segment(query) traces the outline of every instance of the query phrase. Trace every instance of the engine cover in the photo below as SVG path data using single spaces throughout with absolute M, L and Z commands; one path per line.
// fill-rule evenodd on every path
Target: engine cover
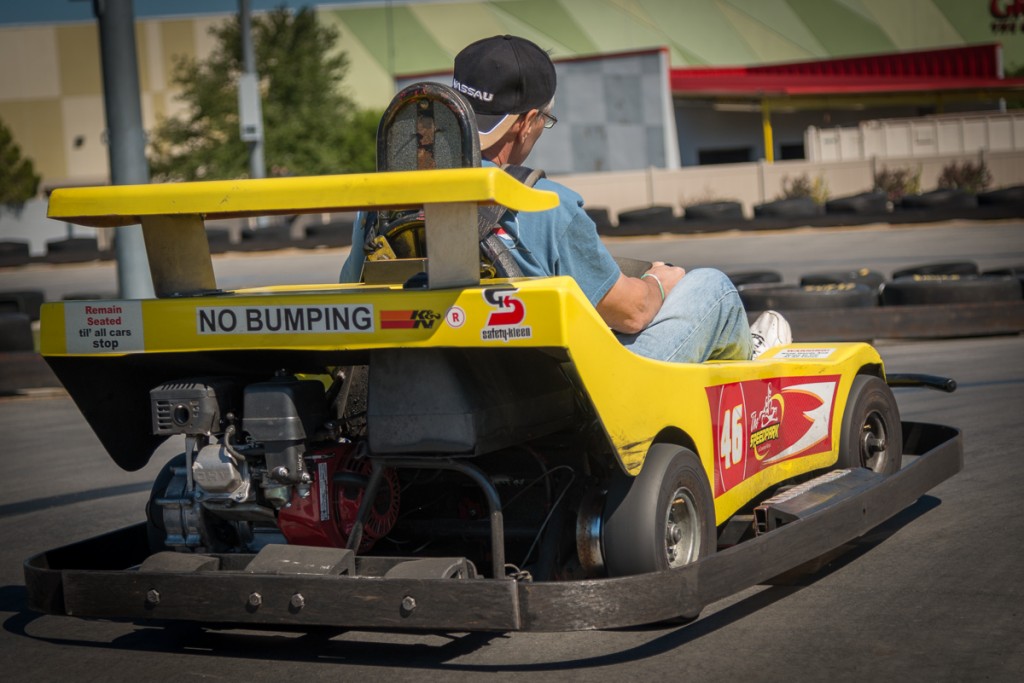
M 213 434 L 221 431 L 223 418 L 227 413 L 236 409 L 240 404 L 240 393 L 237 384 L 230 378 L 208 377 L 203 378 L 180 380 L 163 384 L 150 391 L 153 433 L 158 436 L 167 436 L 179 434 Z
M 288 505 L 278 512 L 278 527 L 290 544 L 345 548 L 365 492 L 365 482 L 370 473 L 371 465 L 368 460 L 356 460 L 351 457 L 355 449 L 350 443 L 339 445 L 306 454 L 307 468 L 312 478 L 312 484 L 306 497 L 296 491 Z M 400 484 L 395 470 L 387 469 L 363 530 L 359 551 L 366 552 L 371 549 L 376 541 L 389 533 L 398 519 Z

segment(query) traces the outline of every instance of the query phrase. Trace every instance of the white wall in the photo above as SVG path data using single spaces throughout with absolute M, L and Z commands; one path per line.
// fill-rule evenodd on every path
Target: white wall
M 806 132 L 805 147 L 808 159 L 824 162 L 875 158 L 879 159 L 909 157 L 914 158 L 974 153 L 978 151 L 1003 152 L 1024 149 L 1024 112 L 1018 112 L 931 116 L 913 119 L 884 119 L 865 121 L 854 127 L 809 127 Z

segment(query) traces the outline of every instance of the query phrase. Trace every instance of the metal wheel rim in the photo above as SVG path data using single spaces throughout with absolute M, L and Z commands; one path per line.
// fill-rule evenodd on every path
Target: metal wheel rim
M 688 488 L 680 487 L 672 495 L 666 512 L 665 537 L 666 556 L 669 567 L 680 567 L 695 561 L 698 557 L 701 545 L 701 527 L 693 493 Z
M 860 447 L 860 458 L 862 466 L 876 472 L 881 470 L 888 453 L 887 427 L 883 416 L 874 410 L 866 416 L 861 430 Z

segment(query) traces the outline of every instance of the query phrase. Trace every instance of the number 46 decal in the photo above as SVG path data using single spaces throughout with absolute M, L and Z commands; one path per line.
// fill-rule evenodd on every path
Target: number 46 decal
M 746 444 L 746 439 L 743 418 L 743 405 L 738 405 L 731 409 L 727 409 L 723 412 L 720 423 L 721 431 L 719 446 L 719 452 L 723 466 L 727 469 L 735 465 L 739 465 L 743 458 Z

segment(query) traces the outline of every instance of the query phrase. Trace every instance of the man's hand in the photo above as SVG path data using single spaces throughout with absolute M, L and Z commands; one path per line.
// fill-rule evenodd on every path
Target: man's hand
M 643 330 L 653 319 L 663 303 L 662 289 L 666 298 L 686 273 L 684 268 L 668 265 L 663 262 L 654 262 L 649 270 L 640 278 L 628 277 L 620 273 L 620 277 L 597 306 L 598 313 L 613 330 L 633 335 Z
M 655 261 L 645 275 L 650 275 L 654 277 L 642 279 L 651 280 L 656 277 L 658 281 L 653 283 L 657 288 L 657 283 L 660 283 L 666 297 L 680 280 L 684 277 L 686 271 L 682 268 L 661 262 Z M 659 288 L 659 299 L 661 293 Z

